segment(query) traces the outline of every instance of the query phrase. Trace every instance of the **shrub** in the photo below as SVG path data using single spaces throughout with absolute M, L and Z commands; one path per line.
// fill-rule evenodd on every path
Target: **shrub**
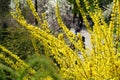
M 120 10 L 119 4 L 120 4 L 119 0 L 113 0 L 114 4 L 113 5 L 110 23 L 108 24 L 104 21 L 104 17 L 100 14 L 102 14 L 102 10 L 100 9 L 98 5 L 97 0 L 94 1 L 93 4 L 95 7 L 92 12 L 90 9 L 89 3 L 85 0 L 84 1 L 85 7 L 88 12 L 94 23 L 93 30 L 89 27 L 89 24 L 86 18 L 86 15 L 83 9 L 80 4 L 80 0 L 76 0 L 76 3 L 83 17 L 85 25 L 86 25 L 88 31 L 91 35 L 91 41 L 92 49 L 84 49 L 82 39 L 80 34 L 76 35 L 72 34 L 67 28 L 64 24 L 60 16 L 60 14 L 58 4 L 56 6 L 56 15 L 58 22 L 58 23 L 65 33 L 70 42 L 74 45 L 75 49 L 71 49 L 64 39 L 64 38 L 63 34 L 59 34 L 57 38 L 49 32 L 47 21 L 45 19 L 45 14 L 42 15 L 42 20 L 35 11 L 34 5 L 33 5 L 31 0 L 27 0 L 29 6 L 32 11 L 33 14 L 38 21 L 39 23 L 39 27 L 28 24 L 22 15 L 21 11 L 19 8 L 18 0 L 15 0 L 16 8 L 15 12 L 11 12 L 12 16 L 29 32 L 33 39 L 37 40 L 42 43 L 45 49 L 45 56 L 51 59 L 52 63 L 63 79 L 68 80 L 102 80 L 106 79 L 115 80 L 119 80 L 120 78 L 120 64 L 119 53 L 120 55 L 118 44 L 119 44 L 120 30 L 119 25 L 120 27 L 120 12 L 119 14 Z M 3 51 L 7 53 L 17 61 L 15 62 L 14 62 L 8 57 L 1 53 L 0 55 L 0 59 L 1 59 L 5 62 L 11 67 L 15 69 L 16 71 L 19 70 L 26 68 L 28 68 L 24 70 L 24 78 L 20 78 L 25 80 L 32 79 L 35 75 L 37 71 L 33 66 L 35 65 L 33 64 L 32 68 L 28 65 L 16 55 L 4 48 L 5 47 L 0 46 L 0 47 Z M 52 77 L 54 76 L 49 74 L 45 79 L 51 80 L 56 78 Z M 36 46 L 36 43 L 33 43 L 35 51 L 36 54 L 38 49 Z M 78 57 L 78 52 L 81 52 L 83 58 Z M 50 70 L 47 72 L 51 71 L 47 66 L 46 68 Z M 116 31 L 114 34 L 114 29 L 116 29 Z M 45 67 L 46 66 L 42 67 L 45 68 Z M 33 62 L 34 63 L 34 59 Z

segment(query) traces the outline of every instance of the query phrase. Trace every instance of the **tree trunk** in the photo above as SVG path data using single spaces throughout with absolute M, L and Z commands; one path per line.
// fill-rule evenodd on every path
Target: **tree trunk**
M 38 0 L 35 0 L 35 6 L 36 12 L 38 12 L 37 1 Z M 38 22 L 36 18 L 35 21 L 35 25 L 38 25 Z

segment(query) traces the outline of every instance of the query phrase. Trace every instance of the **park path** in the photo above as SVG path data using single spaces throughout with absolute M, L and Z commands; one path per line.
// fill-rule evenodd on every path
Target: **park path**
M 81 30 L 80 33 L 84 38 L 85 36 L 85 43 L 84 41 L 85 47 L 86 49 L 90 49 L 91 50 L 92 49 L 91 38 L 90 34 L 85 28 Z
M 86 55 L 90 55 L 90 53 L 92 49 L 91 37 L 89 32 L 84 28 L 80 31 L 80 33 L 84 38 L 85 36 L 85 42 L 84 43 L 86 50 L 84 51 L 88 54 Z M 82 60 L 84 61 L 84 59 L 80 51 L 78 54 L 78 55 L 81 59 Z
M 91 38 L 90 33 L 88 32 L 86 28 L 82 28 L 80 32 L 76 32 L 78 33 L 79 33 L 85 38 L 84 45 L 85 43 L 85 48 L 88 49 L 92 50 L 90 49 L 92 49 Z M 73 28 L 71 28 L 70 30 L 73 34 L 77 34 L 76 33 L 75 29 Z

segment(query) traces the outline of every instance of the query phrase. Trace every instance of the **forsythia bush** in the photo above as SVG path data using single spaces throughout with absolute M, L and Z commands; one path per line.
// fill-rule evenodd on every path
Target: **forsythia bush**
M 38 40 L 41 42 L 45 49 L 45 55 L 52 60 L 52 64 L 53 64 L 63 80 L 120 80 L 120 50 L 119 46 L 120 38 L 120 1 L 118 0 L 113 0 L 114 4 L 113 5 L 111 16 L 109 24 L 108 24 L 104 21 L 104 17 L 102 15 L 102 11 L 99 7 L 97 2 L 99 1 L 95 0 L 94 1 L 93 5 L 95 6 L 94 11 L 92 10 L 91 12 L 90 8 L 89 3 L 87 0 L 83 0 L 87 11 L 92 19 L 94 23 L 93 30 L 91 29 L 87 20 L 86 15 L 83 9 L 80 4 L 80 0 L 76 0 L 77 5 L 83 17 L 85 25 L 86 25 L 88 31 L 91 35 L 91 41 L 92 49 L 84 49 L 84 47 L 81 36 L 80 34 L 76 35 L 70 32 L 65 25 L 62 20 L 60 16 L 59 7 L 57 2 L 56 9 L 56 15 L 59 26 L 63 29 L 66 35 L 70 42 L 74 45 L 75 49 L 71 49 L 64 38 L 63 34 L 59 34 L 57 38 L 49 32 L 47 21 L 45 19 L 45 13 L 42 14 L 42 20 L 38 15 L 38 13 L 37 13 L 31 0 L 27 0 L 27 2 L 33 14 L 37 20 L 38 20 L 39 24 L 38 26 L 34 26 L 28 23 L 27 22 L 22 15 L 21 11 L 19 7 L 19 3 L 18 0 L 14 0 L 15 6 L 15 10 L 11 11 L 12 16 L 30 33 L 33 38 Z M 50 75 L 44 78 L 32 78 L 36 76 L 35 75 L 39 74 L 36 69 L 35 69 L 27 64 L 16 55 L 11 52 L 1 45 L 0 48 L 1 48 L 0 59 L 14 70 L 18 71 L 25 68 L 28 68 L 24 70 L 24 76 L 18 80 L 35 80 L 37 79 L 40 80 L 53 80 L 53 79 L 57 80 L 59 78 L 54 78 L 54 76 Z M 41 53 L 38 53 L 38 49 L 35 42 L 33 42 L 36 54 L 38 55 Z M 83 58 L 82 58 L 78 56 L 78 52 L 81 52 Z M 3 54 L 4 51 L 8 55 Z M 14 58 L 14 60 L 12 59 L 10 58 Z M 39 70 L 43 71 L 40 69 L 39 69 Z

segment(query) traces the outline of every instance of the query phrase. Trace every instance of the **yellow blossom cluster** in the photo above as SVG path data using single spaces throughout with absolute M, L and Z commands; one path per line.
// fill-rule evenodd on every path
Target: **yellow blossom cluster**
M 93 80 L 108 80 L 106 79 L 115 80 L 119 80 L 120 78 L 120 61 L 119 56 L 120 52 L 118 50 L 118 46 L 116 49 L 116 44 L 118 44 L 120 39 L 120 1 L 118 0 L 113 0 L 114 2 L 113 8 L 112 10 L 111 19 L 109 24 L 105 23 L 104 18 L 101 14 L 102 14 L 102 10 L 100 9 L 96 0 L 94 2 L 95 7 L 94 12 L 92 12 L 88 9 L 90 8 L 88 0 L 84 0 L 85 5 L 88 12 L 94 23 L 93 30 L 93 32 L 90 28 L 90 26 L 87 20 L 86 15 L 83 9 L 80 4 L 80 0 L 76 0 L 76 2 L 83 17 L 86 26 L 91 35 L 92 49 L 93 50 L 88 50 L 83 48 L 83 44 L 81 36 L 81 34 L 76 35 L 72 33 L 68 30 L 66 26 L 63 22 L 61 16 L 60 18 L 59 6 L 57 2 L 56 9 L 55 8 L 56 12 L 57 21 L 60 27 L 62 28 L 70 42 L 75 46 L 76 51 L 70 48 L 69 46 L 64 39 L 64 38 L 63 34 L 59 34 L 58 37 L 56 37 L 50 33 L 50 29 L 49 31 L 48 26 L 47 20 L 45 20 L 45 14 L 42 14 L 43 18 L 41 20 L 37 13 L 32 2 L 32 0 L 27 0 L 29 6 L 33 14 L 38 21 L 41 27 L 41 28 L 31 25 L 28 23 L 26 21 L 20 10 L 18 0 L 15 0 L 16 8 L 15 12 L 11 12 L 12 16 L 26 29 L 27 29 L 33 38 L 33 42 L 32 42 L 36 52 L 38 55 L 38 49 L 35 42 L 36 38 L 44 46 L 45 50 L 45 55 L 49 57 L 57 68 L 57 70 L 60 74 L 63 80 Z M 22 66 L 29 67 L 27 64 L 26 64 L 18 57 L 11 52 L 6 49 L 2 46 L 0 46 L 0 47 L 3 51 L 7 53 L 17 61 L 15 64 L 10 58 L 6 57 L 5 56 L 5 55 L 1 53 L 0 55 L 0 59 L 2 59 L 3 60 L 13 68 L 16 69 Z M 28 80 L 32 77 L 30 75 L 26 75 L 23 80 Z M 47 76 L 44 80 L 52 80 L 51 76 Z M 81 53 L 84 59 L 80 58 L 78 52 L 82 52 Z M 35 72 L 31 67 L 29 71 L 34 74 Z M 116 28 L 116 33 L 113 33 L 114 29 L 115 26 Z M 114 34 L 116 37 L 116 39 L 114 39 Z

